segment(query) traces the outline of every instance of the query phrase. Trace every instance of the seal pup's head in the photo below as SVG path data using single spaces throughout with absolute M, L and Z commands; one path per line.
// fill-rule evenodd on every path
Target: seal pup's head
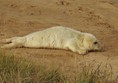
M 101 44 L 96 37 L 92 34 L 88 33 L 84 33 L 83 36 L 83 45 L 86 50 L 91 51 L 101 51 L 102 49 L 102 45 Z

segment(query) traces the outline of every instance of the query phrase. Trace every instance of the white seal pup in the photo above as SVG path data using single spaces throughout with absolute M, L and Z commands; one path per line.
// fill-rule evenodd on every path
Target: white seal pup
M 61 49 L 70 50 L 74 52 L 76 52 L 80 54 L 85 54 L 89 51 L 94 50 L 101 50 L 101 45 L 95 36 L 89 33 L 86 33 L 75 30 L 67 27 L 60 26 L 57 26 L 53 27 L 40 31 L 35 32 L 22 37 L 13 37 L 8 39 L 4 39 L 0 41 L 7 44 L 5 45 L 4 45 L 0 48 L 12 48 L 21 47 L 38 48 L 54 48 Z

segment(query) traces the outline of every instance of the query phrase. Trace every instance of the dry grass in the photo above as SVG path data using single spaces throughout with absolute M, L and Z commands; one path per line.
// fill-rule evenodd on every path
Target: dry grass
M 0 83 L 64 83 L 65 79 L 63 74 L 56 68 L 47 68 L 46 66 L 42 65 L 36 65 L 33 63 L 25 60 L 19 59 L 17 59 L 13 56 L 9 56 L 3 55 L 1 52 L 0 54 Z
M 111 65 L 107 65 L 103 67 L 100 63 L 97 67 L 91 67 L 91 64 L 87 65 L 83 65 L 82 63 L 81 69 L 80 67 L 76 73 L 75 72 L 76 76 L 73 78 L 75 78 L 73 82 L 71 78 L 66 78 L 68 77 L 64 74 L 65 73 L 59 70 L 61 69 L 54 67 L 48 67 L 44 65 L 38 64 L 40 65 L 36 65 L 33 62 L 22 59 L 18 59 L 13 56 L 9 55 L 5 55 L 2 53 L 0 53 L 0 83 L 114 83 L 118 83 L 118 78 L 114 76 L 112 71 L 112 67 Z
M 96 67 L 92 67 L 90 63 L 89 65 L 83 65 L 82 68 L 81 72 L 79 72 L 76 76 L 76 83 L 118 83 L 118 77 L 115 75 L 114 74 L 112 70 L 112 66 L 109 64 L 107 64 L 103 66 L 102 64 L 98 64 Z

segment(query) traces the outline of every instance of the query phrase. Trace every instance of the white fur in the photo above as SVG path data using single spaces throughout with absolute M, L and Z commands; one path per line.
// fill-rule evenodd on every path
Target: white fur
M 57 26 L 53 27 L 40 31 L 35 32 L 31 34 L 21 37 L 15 37 L 7 39 L 4 39 L 0 41 L 6 43 L 8 43 L 0 48 L 9 48 L 22 47 L 39 48 L 56 48 L 61 49 L 70 50 L 74 52 L 76 52 L 80 54 L 86 54 L 88 51 L 93 50 L 100 50 L 101 48 L 101 47 L 97 39 L 96 38 L 96 37 L 89 33 L 84 33 L 76 30 L 61 26 Z M 95 41 L 98 42 L 96 45 L 93 44 Z

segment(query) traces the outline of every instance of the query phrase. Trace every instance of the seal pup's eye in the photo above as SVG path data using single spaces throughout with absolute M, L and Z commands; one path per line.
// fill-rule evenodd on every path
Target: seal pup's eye
M 98 44 L 98 42 L 94 42 L 94 44 Z

